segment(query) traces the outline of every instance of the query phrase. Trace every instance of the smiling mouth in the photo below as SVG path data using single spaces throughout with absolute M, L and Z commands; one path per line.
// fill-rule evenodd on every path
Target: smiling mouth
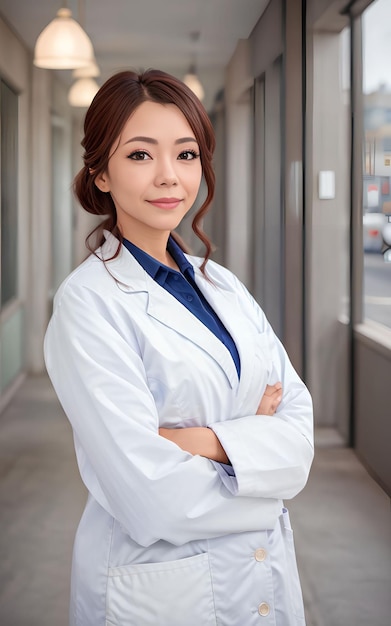
M 157 198 L 159 199 L 149 200 L 148 199 L 148 203 L 159 208 L 168 209 L 173 209 L 177 207 L 182 201 L 182 199 L 176 198 Z

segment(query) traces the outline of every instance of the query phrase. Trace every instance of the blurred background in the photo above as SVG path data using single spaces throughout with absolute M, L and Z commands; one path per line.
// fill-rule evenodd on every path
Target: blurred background
M 216 245 L 214 259 L 233 270 L 257 298 L 314 398 L 317 455 L 307 489 L 289 505 L 293 515 L 309 626 L 388 626 L 391 609 L 390 578 L 391 408 L 391 1 L 385 0 L 144 0 L 138 3 L 128 0 L 0 0 L 0 273 L 0 623 L 6 626 L 65 625 L 72 540 L 85 497 L 75 464 L 70 430 L 46 377 L 41 346 L 56 289 L 69 272 L 86 257 L 85 238 L 95 225 L 93 218 L 82 211 L 72 194 L 72 179 L 81 166 L 82 119 L 96 90 L 111 74 L 123 69 L 162 68 L 188 83 L 204 103 L 216 131 L 216 198 L 204 226 Z M 191 231 L 191 214 L 179 231 L 195 253 L 203 253 Z

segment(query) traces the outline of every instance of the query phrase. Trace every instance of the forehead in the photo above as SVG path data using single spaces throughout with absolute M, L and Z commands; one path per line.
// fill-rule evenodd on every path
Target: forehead
M 194 133 L 182 111 L 175 104 L 163 104 L 147 101 L 137 107 L 128 119 L 124 126 L 121 136 L 125 141 L 132 136 L 141 135 L 156 138 L 173 138 L 174 140 L 181 137 L 195 137 Z

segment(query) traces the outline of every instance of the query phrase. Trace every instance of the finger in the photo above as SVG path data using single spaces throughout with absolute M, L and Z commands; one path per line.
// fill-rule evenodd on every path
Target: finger
M 282 398 L 281 390 L 277 390 L 271 394 L 270 394 L 269 398 L 272 403 L 276 403 L 278 404 L 281 402 Z
M 281 391 L 282 387 L 281 383 L 275 383 L 277 384 L 270 386 L 271 385 L 267 385 L 265 390 L 264 395 L 270 397 L 276 393 L 277 392 Z
M 265 390 L 264 395 L 268 396 L 272 396 L 275 393 L 282 390 L 282 384 L 281 382 L 277 382 L 277 383 L 271 386 L 270 385 L 266 385 L 266 389 Z
M 265 395 L 269 397 L 270 396 L 274 393 L 274 386 L 266 385 L 266 390 L 265 388 L 264 395 Z
M 276 400 L 272 402 L 269 413 L 270 415 L 274 415 L 276 412 L 281 401 L 282 397 L 280 395 Z

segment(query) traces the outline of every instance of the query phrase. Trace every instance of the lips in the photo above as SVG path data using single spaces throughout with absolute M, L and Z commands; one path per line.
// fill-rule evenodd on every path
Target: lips
M 148 203 L 159 208 L 166 209 L 175 209 L 182 201 L 182 199 L 170 197 L 168 198 L 159 198 L 151 200 L 148 200 Z

